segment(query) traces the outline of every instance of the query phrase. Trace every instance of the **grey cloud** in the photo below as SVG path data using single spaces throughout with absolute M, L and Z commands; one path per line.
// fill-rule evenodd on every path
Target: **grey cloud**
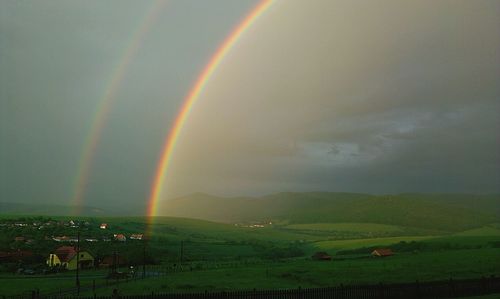
M 184 130 L 167 183 L 170 191 L 165 197 L 196 191 L 234 193 L 241 189 L 251 194 L 267 193 L 279 186 L 288 190 L 334 190 L 380 192 L 428 191 L 463 192 L 498 192 L 500 150 L 497 138 L 500 89 L 496 81 L 500 70 L 500 32 L 499 3 L 492 1 L 380 1 L 375 3 L 358 1 L 287 1 L 275 5 L 238 44 L 212 79 L 196 106 Z M 226 187 L 236 180 L 245 187 Z

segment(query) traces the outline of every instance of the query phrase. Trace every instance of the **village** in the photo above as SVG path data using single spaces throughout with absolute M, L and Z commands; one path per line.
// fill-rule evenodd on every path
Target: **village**
M 57 220 L 50 218 L 37 217 L 31 218 L 20 217 L 15 219 L 0 219 L 0 272 L 11 272 L 28 275 L 53 273 L 70 270 L 83 269 L 107 268 L 135 264 L 140 264 L 144 262 L 143 254 L 139 253 L 144 246 L 144 233 L 126 231 L 120 227 L 92 220 L 81 220 L 77 219 Z
M 119 267 L 123 266 L 132 267 L 148 263 L 156 263 L 151 253 L 145 251 L 146 241 L 143 232 L 131 231 L 120 226 L 91 219 L 56 219 L 39 217 L 29 218 L 6 219 L 0 220 L 0 238 L 2 238 L 0 245 L 0 272 L 7 272 L 30 275 L 34 274 L 53 273 L 64 271 Z M 393 249 L 385 248 L 371 248 L 371 254 L 348 256 L 333 256 L 323 251 L 314 252 L 309 258 L 314 261 L 328 261 L 344 259 L 375 257 L 388 257 L 394 255 Z M 251 228 L 261 228 L 265 226 L 272 225 L 271 221 L 237 224 L 237 226 Z M 283 257 L 303 256 L 304 252 L 294 253 L 295 247 L 287 251 L 281 250 L 276 255 Z

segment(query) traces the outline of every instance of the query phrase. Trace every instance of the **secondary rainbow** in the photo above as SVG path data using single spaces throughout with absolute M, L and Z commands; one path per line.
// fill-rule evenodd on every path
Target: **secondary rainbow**
M 172 128 L 168 134 L 163 146 L 160 158 L 158 163 L 153 182 L 147 209 L 147 214 L 151 223 L 152 217 L 156 215 L 158 202 L 163 190 L 163 185 L 175 149 L 176 143 L 180 135 L 183 126 L 186 121 L 193 106 L 199 97 L 207 83 L 227 54 L 245 32 L 272 4 L 274 0 L 262 0 L 256 6 L 237 26 L 227 37 L 219 47 L 201 73 L 185 99 L 183 104 L 176 118 Z
M 111 108 L 123 79 L 130 63 L 133 59 L 145 37 L 154 23 L 166 3 L 166 0 L 155 0 L 147 11 L 138 28 L 134 31 L 128 44 L 112 72 L 104 93 L 95 109 L 94 116 L 92 120 L 90 129 L 85 139 L 82 153 L 79 160 L 77 173 L 73 189 L 73 197 L 72 202 L 74 207 L 73 214 L 75 215 L 79 214 L 83 201 L 85 191 L 89 176 L 94 155 Z

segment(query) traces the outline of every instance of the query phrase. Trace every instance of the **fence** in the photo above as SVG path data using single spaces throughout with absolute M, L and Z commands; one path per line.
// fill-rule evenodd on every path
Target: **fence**
M 342 286 L 323 288 L 317 288 L 278 290 L 258 290 L 244 291 L 212 292 L 177 294 L 171 294 L 153 293 L 146 295 L 129 295 L 116 293 L 108 296 L 78 297 L 81 299 L 114 299 L 118 298 L 125 299 L 158 299 L 162 298 L 171 299 L 177 298 L 182 299 L 214 299 L 218 298 L 225 299 L 322 299 L 330 298 L 335 299 L 381 299 L 404 298 L 412 299 L 425 298 L 449 298 L 484 295 L 500 293 L 500 278 L 492 276 L 488 278 L 483 277 L 479 279 L 457 280 L 446 280 L 442 281 L 388 284 L 348 286 Z M 33 293 L 32 299 L 70 298 L 72 297 L 49 297 Z

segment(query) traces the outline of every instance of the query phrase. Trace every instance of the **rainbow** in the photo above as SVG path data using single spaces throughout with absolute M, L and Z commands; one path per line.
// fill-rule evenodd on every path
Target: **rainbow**
M 139 26 L 134 32 L 124 52 L 120 57 L 116 66 L 112 72 L 104 93 L 97 105 L 92 120 L 90 129 L 85 139 L 83 150 L 80 156 L 76 178 L 74 183 L 72 205 L 74 206 L 73 215 L 79 214 L 83 201 L 85 191 L 89 176 L 94 155 L 112 105 L 115 99 L 121 83 L 131 62 L 138 51 L 142 42 L 159 15 L 166 3 L 166 0 L 155 0 L 147 11 L 145 16 Z
M 147 209 L 147 214 L 150 222 L 149 229 L 151 229 L 152 219 L 156 215 L 158 202 L 163 190 L 163 185 L 175 148 L 177 140 L 193 106 L 203 91 L 204 88 L 223 60 L 240 38 L 246 31 L 272 4 L 274 0 L 261 0 L 256 6 L 237 26 L 226 38 L 211 58 L 188 93 L 178 113 L 172 128 L 168 134 L 164 143 L 153 181 Z

